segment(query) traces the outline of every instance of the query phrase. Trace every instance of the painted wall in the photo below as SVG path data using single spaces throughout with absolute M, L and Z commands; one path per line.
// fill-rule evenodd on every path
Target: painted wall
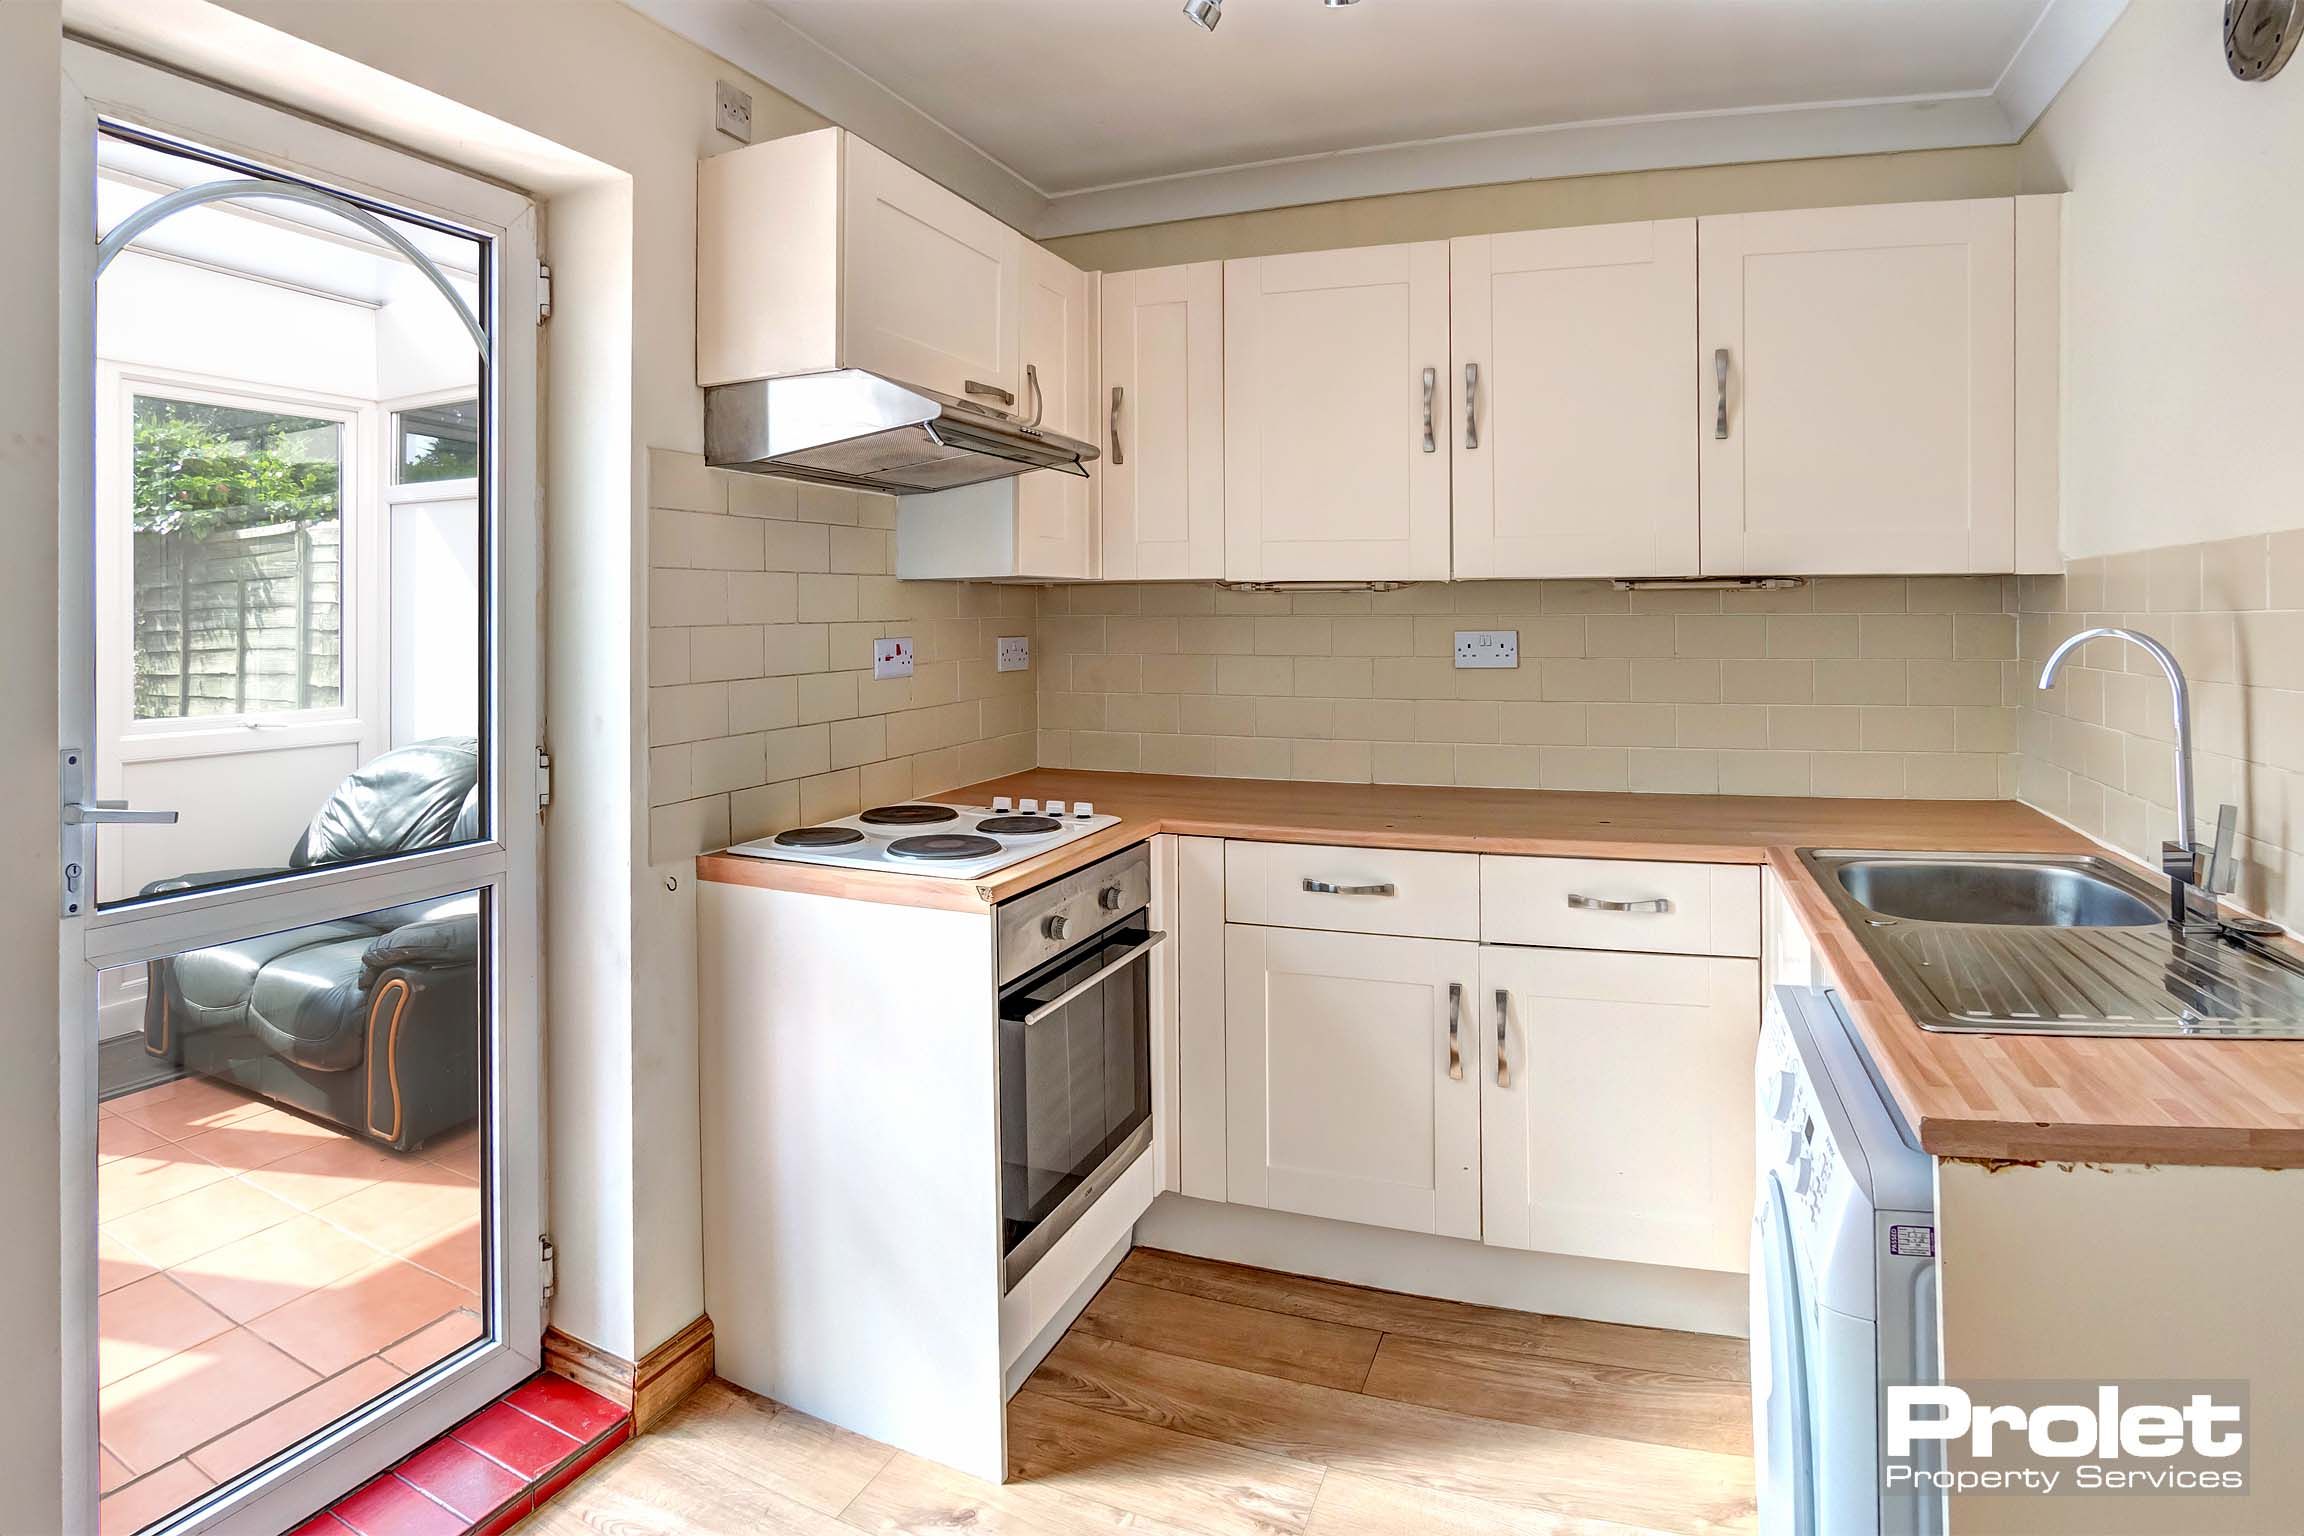
M 2219 48 L 2219 7 L 2210 0 L 2155 0 L 2131 6 L 2020 147 L 2024 191 L 2068 190 L 2063 224 L 2063 541 L 2066 557 L 2087 557 L 2304 527 L 2304 434 L 2296 430 L 2295 401 L 2304 388 L 2304 308 L 2295 304 L 2297 254 L 2304 236 L 2304 67 L 2257 85 L 2230 78 Z
M 1560 178 L 1373 197 L 1106 231 L 1048 241 L 1048 247 L 1084 269 L 1118 271 L 1183 262 L 1444 238 L 1484 233 L 1774 209 L 2007 195 L 2018 189 L 2018 151 L 2005 146 L 1913 152 Z

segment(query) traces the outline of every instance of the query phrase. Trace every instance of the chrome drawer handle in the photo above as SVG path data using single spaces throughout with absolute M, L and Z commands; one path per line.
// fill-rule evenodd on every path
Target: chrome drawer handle
M 1448 1027 L 1448 1078 L 1453 1081 L 1462 1081 L 1463 1071 L 1459 1040 L 1463 995 L 1462 983 L 1450 982 L 1448 989 L 1449 1004 Z
M 1730 437 L 1728 405 L 1728 381 L 1731 356 L 1727 348 L 1715 349 L 1713 360 L 1716 388 L 1716 405 L 1713 436 L 1720 441 Z
M 1479 447 L 1477 416 L 1479 365 L 1475 363 L 1467 363 L 1464 367 L 1465 449 L 1476 451 Z
M 1421 373 L 1423 423 L 1422 428 L 1422 452 L 1429 454 L 1436 452 L 1434 419 L 1437 378 L 1436 368 L 1426 367 Z
M 964 393 L 973 396 L 982 396 L 998 400 L 1004 405 L 1013 406 L 1015 402 L 1014 392 L 1000 386 L 973 380 L 964 380 Z
M 1509 1010 L 1509 994 L 1506 989 L 1500 988 L 1495 991 L 1497 1061 L 1496 1072 L 1496 1084 L 1501 1088 L 1510 1088 L 1507 1030 Z
M 1302 889 L 1307 893 L 1389 897 L 1396 894 L 1396 886 L 1392 883 L 1341 885 L 1306 877 L 1302 881 Z
M 1111 392 L 1111 405 L 1109 417 L 1109 432 L 1112 450 L 1111 463 L 1115 468 L 1126 464 L 1122 439 L 1121 417 L 1124 400 L 1124 386 L 1114 385 Z
M 1027 364 L 1024 372 L 1033 403 L 1032 415 L 1026 425 L 1037 427 L 1041 424 L 1044 414 L 1045 403 L 1044 394 L 1037 375 L 1036 364 Z
M 1611 900 L 1570 893 L 1566 898 L 1567 907 L 1578 910 L 1638 914 L 1668 914 L 1674 910 L 1673 903 L 1667 898 L 1658 898 L 1624 901 Z

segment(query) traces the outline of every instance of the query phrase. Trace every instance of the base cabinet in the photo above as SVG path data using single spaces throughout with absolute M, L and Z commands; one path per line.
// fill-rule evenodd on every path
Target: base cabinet
M 1754 1127 L 1750 1077 L 1759 1021 L 1759 964 L 1752 959 L 1486 946 L 1480 954 L 1482 1237 L 1489 1245 L 1700 1269 L 1739 1270 L 1745 1266 Z
M 1469 942 L 1233 925 L 1225 933 L 1227 1157 L 1226 1198 L 1236 1203 L 1446 1236 L 1480 1237 L 1480 1097 L 1471 1014 L 1480 950 Z

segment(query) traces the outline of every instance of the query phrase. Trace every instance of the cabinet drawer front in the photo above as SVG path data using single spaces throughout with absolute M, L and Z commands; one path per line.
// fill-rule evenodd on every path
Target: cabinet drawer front
M 1226 844 L 1226 916 L 1230 922 L 1309 929 L 1470 940 L 1479 936 L 1480 892 L 1479 857 L 1467 854 L 1231 841 Z
M 1487 856 L 1481 857 L 1481 936 L 1490 942 L 1568 948 L 1753 957 L 1760 955 L 1759 870 L 1753 866 Z

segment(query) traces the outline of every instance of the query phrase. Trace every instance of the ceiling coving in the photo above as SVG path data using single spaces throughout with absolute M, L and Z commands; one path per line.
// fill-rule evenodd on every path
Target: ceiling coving
M 627 0 L 1035 234 L 1046 235 L 1391 192 L 1620 170 L 2014 142 L 2125 7 L 2126 0 L 1405 0 L 1344 6 L 1301 0 L 1198 0 L 1181 24 L 1176 0 Z

